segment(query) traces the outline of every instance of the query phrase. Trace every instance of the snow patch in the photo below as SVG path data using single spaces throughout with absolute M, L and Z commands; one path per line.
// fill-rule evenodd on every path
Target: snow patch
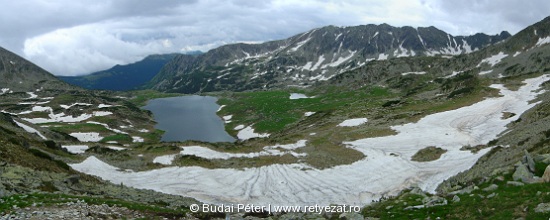
M 317 62 L 315 63 L 311 69 L 311 71 L 317 70 L 325 60 L 324 55 L 320 55 Z
M 542 45 L 550 43 L 550 36 L 543 38 L 539 38 L 539 39 L 536 44 L 536 46 L 542 46 Z
M 312 71 L 312 66 L 314 64 L 310 61 L 306 63 L 302 68 L 303 70 L 307 70 Z
M 38 97 L 39 96 L 32 92 L 25 92 L 30 96 L 26 99 L 33 99 Z
M 69 105 L 64 105 L 62 104 L 59 106 L 65 109 L 68 109 L 74 106 L 90 106 L 93 104 L 85 103 L 76 103 Z
M 387 60 L 389 55 L 382 53 L 380 54 L 379 55 L 377 60 Z
M 479 72 L 479 75 L 485 75 L 490 73 L 494 70 L 486 70 L 488 71 L 483 71 Z
M 306 94 L 296 93 L 291 93 L 289 99 L 294 100 L 294 99 L 298 99 L 311 98 L 305 95 Z
M 363 124 L 367 122 L 369 120 L 366 118 L 357 118 L 353 119 L 348 119 L 344 121 L 337 125 L 337 126 L 342 127 L 349 127 L 358 126 Z
M 113 150 L 118 151 L 126 150 L 126 148 L 115 146 L 105 146 L 108 148 Z
M 93 114 L 93 116 L 107 116 L 113 114 L 112 112 L 104 111 L 95 111 L 91 114 Z
M 310 38 L 308 38 L 305 40 L 297 43 L 296 46 L 290 49 L 291 52 L 296 52 L 296 51 L 310 40 L 311 40 L 311 36 Z
M 480 67 L 482 63 L 487 63 L 492 67 L 498 63 L 501 62 L 502 59 L 508 56 L 509 55 L 502 53 L 504 52 L 499 52 L 499 53 L 490 57 L 484 59 L 476 66 L 479 67 Z
M 67 149 L 68 152 L 76 154 L 80 154 L 85 153 L 86 150 L 90 148 L 86 145 L 63 145 L 60 147 Z
M 116 133 L 124 134 L 128 134 L 127 132 L 123 132 L 123 131 L 117 129 L 111 128 L 107 124 L 93 121 L 89 121 L 86 123 L 93 124 L 102 125 L 104 127 L 108 130 L 112 131 Z
M 424 71 L 420 71 L 422 72 L 407 72 L 400 74 L 403 76 L 408 75 L 412 75 L 410 74 L 415 75 L 423 75 L 427 73 Z
M 234 127 L 234 130 L 240 130 L 244 128 L 245 126 L 241 124 L 242 125 L 236 125 L 238 126 Z
M 357 51 L 348 51 L 351 53 L 348 56 L 344 57 L 339 57 L 338 60 L 335 61 L 331 63 L 323 65 L 321 68 L 321 69 L 325 69 L 325 68 L 330 66 L 331 67 L 336 67 L 342 64 L 350 59 L 354 56 Z
M 305 111 L 304 116 L 308 117 L 316 113 L 314 112 L 306 112 Z
M 0 95 L 2 95 L 10 92 L 10 89 L 8 88 L 1 88 L 0 91 Z
M 100 104 L 99 103 L 98 108 L 103 108 L 116 107 L 114 105 L 102 104 Z
M 180 155 L 190 155 L 199 157 L 207 159 L 220 159 L 225 160 L 233 158 L 253 158 L 263 156 L 281 156 L 285 154 L 290 154 L 296 157 L 302 157 L 307 155 L 304 153 L 297 153 L 292 150 L 294 150 L 306 146 L 307 140 L 300 140 L 293 144 L 289 144 L 283 145 L 278 144 L 273 146 L 268 146 L 264 147 L 262 151 L 258 152 L 244 153 L 234 153 L 220 152 L 206 147 L 198 146 L 188 146 L 182 147 L 182 152 L 181 150 Z M 165 155 L 154 158 L 153 162 L 162 164 L 167 165 L 171 165 L 173 161 L 178 154 L 171 154 L 169 155 Z M 286 150 L 281 152 L 279 149 Z
M 30 133 L 32 133 L 36 134 L 44 140 L 46 140 L 48 139 L 37 130 L 29 126 L 17 121 L 14 121 L 18 126 L 22 128 L 26 131 Z
M 237 135 L 238 139 L 243 140 L 247 140 L 253 138 L 263 138 L 268 137 L 271 135 L 267 133 L 255 133 L 254 130 L 255 129 L 250 126 L 244 128 L 239 131 Z
M 144 139 L 142 137 L 136 136 L 132 136 L 132 141 L 135 143 L 140 143 L 144 142 Z
M 95 132 L 75 132 L 68 134 L 78 139 L 81 142 L 98 142 L 102 140 L 104 138 L 102 137 L 101 137 L 99 133 Z
M 177 155 L 178 154 L 172 154 L 170 155 L 165 155 L 156 157 L 153 159 L 153 163 L 156 163 L 166 165 L 171 165 L 173 161 Z
M 463 71 L 453 71 L 452 74 L 445 77 L 443 78 L 451 78 L 459 74 L 465 72 Z

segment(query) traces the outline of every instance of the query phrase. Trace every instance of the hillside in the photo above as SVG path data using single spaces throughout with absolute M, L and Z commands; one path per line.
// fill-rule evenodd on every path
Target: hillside
M 178 54 L 168 54 L 166 55 L 152 55 L 148 56 L 142 60 L 131 64 L 123 65 L 117 65 L 107 70 L 100 71 L 86 75 L 80 76 L 58 76 L 58 78 L 70 84 L 88 89 L 123 91 L 136 89 L 152 79 L 164 65 L 174 58 Z
M 60 81 L 50 73 L 32 63 L 17 55 L 0 47 L 0 80 L 0 94 L 12 92 L 33 92 L 38 90 L 49 89 L 59 90 L 76 89 L 76 88 Z

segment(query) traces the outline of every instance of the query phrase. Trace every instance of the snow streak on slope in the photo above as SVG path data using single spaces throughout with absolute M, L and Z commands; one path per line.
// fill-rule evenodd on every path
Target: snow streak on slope
M 487 99 L 472 105 L 450 111 L 433 114 L 422 118 L 418 122 L 392 127 L 399 134 L 391 136 L 364 139 L 345 143 L 351 148 L 356 149 L 366 155 L 366 158 L 349 165 L 344 165 L 322 170 L 309 167 L 303 164 L 279 164 L 239 170 L 233 169 L 209 169 L 198 167 L 170 167 L 140 172 L 126 172 L 105 163 L 94 157 L 90 157 L 81 163 L 70 165 L 76 170 L 97 176 L 115 183 L 123 183 L 130 186 L 155 190 L 173 194 L 190 196 L 209 203 L 246 203 L 258 205 L 306 205 L 348 204 L 363 205 L 383 196 L 394 195 L 401 190 L 415 184 L 428 191 L 434 191 L 440 182 L 470 167 L 490 149 L 484 149 L 475 154 L 468 151 L 459 150 L 462 146 L 484 144 L 495 138 L 506 129 L 507 124 L 517 119 L 523 112 L 537 104 L 528 102 L 543 91 L 536 91 L 543 82 L 550 79 L 549 74 L 540 77 L 526 80 L 526 85 L 515 91 L 511 91 L 498 84 L 492 87 L 501 89 L 501 97 Z M 429 146 L 436 146 L 448 150 L 440 159 L 428 162 L 414 162 L 410 160 L 411 156 L 419 150 Z M 516 113 L 513 117 L 502 119 L 503 112 Z
M 29 126 L 17 121 L 14 121 L 18 126 L 22 128 L 26 131 L 30 133 L 32 133 L 36 134 L 44 140 L 46 140 L 48 139 L 37 130 Z
M 490 57 L 483 59 L 477 66 L 477 67 L 481 66 L 482 63 L 487 63 L 492 67 L 500 62 L 501 62 L 502 59 L 508 56 L 509 55 L 502 53 L 504 52 L 499 52 L 499 53 Z

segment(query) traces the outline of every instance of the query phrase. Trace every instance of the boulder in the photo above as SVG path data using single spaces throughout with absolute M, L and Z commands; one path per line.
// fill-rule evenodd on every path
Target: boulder
M 476 190 L 476 186 L 472 185 L 469 185 L 471 186 L 468 186 L 460 190 L 455 191 L 448 193 L 452 195 L 463 194 L 469 194 L 473 191 Z
M 439 206 L 443 205 L 447 205 L 447 200 L 444 198 L 437 196 L 431 196 L 433 197 L 428 197 L 423 199 L 422 201 L 425 206 L 426 207 Z
M 498 185 L 494 184 L 491 184 L 491 185 L 483 189 L 482 190 L 487 192 L 496 190 L 497 188 L 498 190 Z
M 521 186 L 526 185 L 524 183 L 515 181 L 508 181 L 507 183 L 508 185 L 517 186 Z
M 452 201 L 455 202 L 460 202 L 460 197 L 458 195 L 454 195 Z
M 550 166 L 549 164 L 546 168 L 542 177 L 543 182 L 548 183 L 550 183 Z
M 533 178 L 533 174 L 530 172 L 529 171 L 528 167 L 524 164 L 518 165 L 515 171 L 512 176 L 514 181 L 523 180 L 521 181 L 526 181 L 532 178 Z
M 418 187 L 413 187 L 410 192 L 412 194 L 419 195 L 423 197 L 427 197 L 427 196 L 423 190 Z
M 528 150 L 524 150 L 524 154 L 525 154 L 523 163 L 527 164 L 528 169 L 532 172 L 535 172 L 535 163 L 532 157 L 529 152 L 526 151 Z
M 537 162 L 541 162 L 546 164 L 550 164 L 550 154 L 543 154 L 541 155 L 537 155 L 533 157 L 534 161 Z
M 540 213 L 545 213 L 550 212 L 550 203 L 541 203 L 537 205 L 538 206 L 534 208 L 535 212 Z
M 78 184 L 79 182 L 80 176 L 78 175 L 72 175 L 68 177 L 64 180 L 64 183 L 71 185 Z

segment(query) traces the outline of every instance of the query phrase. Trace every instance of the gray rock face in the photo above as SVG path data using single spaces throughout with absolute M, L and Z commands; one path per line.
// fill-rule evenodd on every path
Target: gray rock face
M 544 173 L 542 177 L 543 182 L 548 183 L 550 183 L 550 166 L 549 164 L 546 168 Z
M 512 176 L 515 181 L 521 180 L 523 181 L 527 181 L 532 178 L 533 178 L 533 175 L 529 170 L 527 166 L 528 165 L 522 164 L 518 166 Z

